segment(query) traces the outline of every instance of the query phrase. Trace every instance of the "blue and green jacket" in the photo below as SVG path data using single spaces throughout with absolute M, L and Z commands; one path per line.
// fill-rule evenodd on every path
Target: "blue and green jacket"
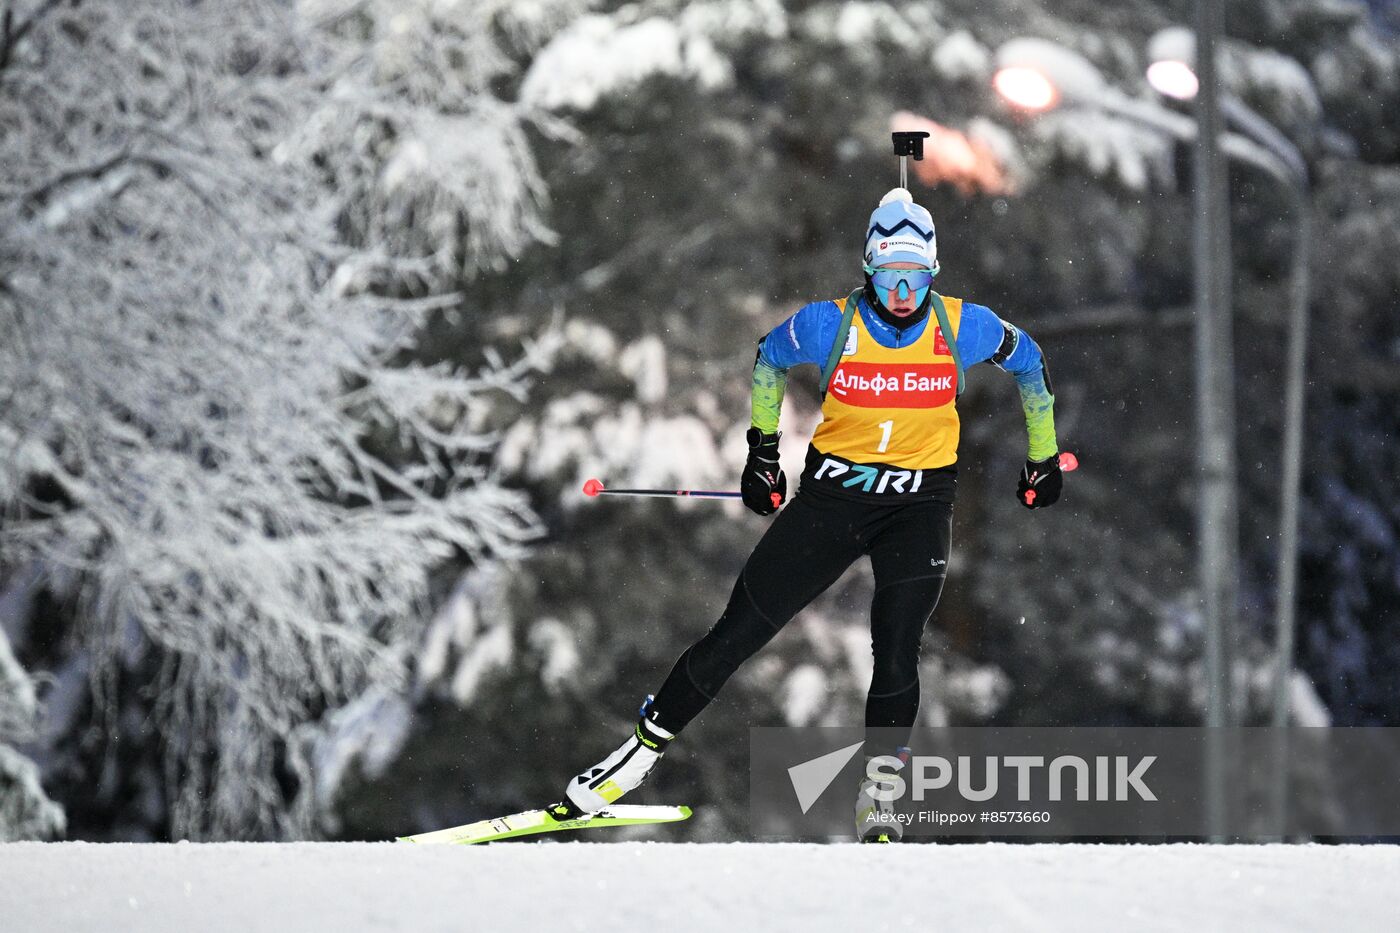
M 1028 431 L 1028 460 L 1043 460 L 1058 453 L 1054 422 L 1054 396 L 1048 368 L 1040 347 L 1022 329 L 1001 319 L 987 307 L 964 300 L 955 341 L 964 367 L 987 361 L 1013 375 L 1018 385 Z M 810 302 L 762 338 L 753 374 L 752 424 L 767 434 L 776 431 L 789 368 L 802 363 L 825 366 L 840 327 L 842 312 L 833 300 Z M 908 328 L 896 329 L 875 314 L 862 294 L 858 308 L 867 331 L 883 346 L 896 349 L 914 344 L 933 319 L 932 313 Z

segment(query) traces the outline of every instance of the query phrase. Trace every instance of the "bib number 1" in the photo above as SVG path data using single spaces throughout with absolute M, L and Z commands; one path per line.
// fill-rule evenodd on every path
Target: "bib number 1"
M 882 431 L 882 437 L 876 452 L 883 453 L 887 451 L 892 435 L 894 424 L 894 420 L 887 420 L 878 425 Z

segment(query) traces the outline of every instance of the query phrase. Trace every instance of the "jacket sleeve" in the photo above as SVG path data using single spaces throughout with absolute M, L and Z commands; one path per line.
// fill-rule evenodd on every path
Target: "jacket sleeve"
M 1027 333 L 1015 325 L 1002 320 L 988 308 L 964 301 L 957 341 L 964 368 L 986 361 L 1009 373 L 1016 379 L 1026 421 L 1029 441 L 1027 458 L 1038 462 L 1059 453 L 1054 424 L 1054 393 L 1047 363 L 1041 349 Z
M 789 369 L 801 363 L 825 365 L 840 318 L 839 310 L 833 301 L 809 303 L 761 338 L 754 367 L 751 412 L 751 424 L 764 433 L 776 433 Z

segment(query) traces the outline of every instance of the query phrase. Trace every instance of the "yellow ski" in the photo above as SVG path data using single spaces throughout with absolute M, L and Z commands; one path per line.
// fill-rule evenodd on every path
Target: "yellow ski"
M 400 838 L 396 841 L 422 844 L 474 844 L 515 838 L 535 834 L 588 828 L 684 821 L 691 815 L 691 809 L 685 806 L 634 805 L 615 805 L 570 819 L 558 819 L 551 815 L 550 808 L 531 810 L 454 827 Z

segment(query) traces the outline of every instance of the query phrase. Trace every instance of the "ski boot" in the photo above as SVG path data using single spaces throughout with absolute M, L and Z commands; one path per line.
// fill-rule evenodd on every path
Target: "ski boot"
M 674 735 L 647 719 L 647 710 L 653 698 L 650 694 L 638 712 L 640 717 L 631 736 L 618 748 L 599 763 L 576 776 L 569 783 L 566 790 L 567 802 L 579 813 L 591 813 L 613 803 L 640 784 L 664 753 Z
M 880 771 L 886 773 L 902 770 L 910 759 L 910 748 L 901 746 L 893 756 L 866 756 L 855 808 L 855 821 L 857 837 L 861 843 L 892 843 L 901 841 L 904 825 L 896 817 L 895 800 L 880 800 L 874 794 L 881 791 L 892 792 L 896 786 L 892 780 L 879 780 L 868 777 L 872 761 L 877 762 Z

